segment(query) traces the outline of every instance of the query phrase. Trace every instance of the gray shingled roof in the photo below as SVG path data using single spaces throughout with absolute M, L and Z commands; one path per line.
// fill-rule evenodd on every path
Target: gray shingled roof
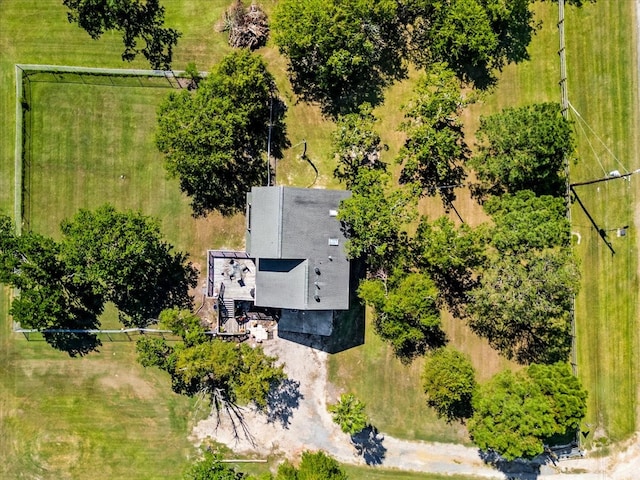
M 337 310 L 349 308 L 349 264 L 344 251 L 345 240 L 335 215 L 341 200 L 350 197 L 349 191 L 279 187 L 254 187 L 247 197 L 247 223 L 246 250 L 256 261 L 256 305 L 261 306 L 307 310 Z

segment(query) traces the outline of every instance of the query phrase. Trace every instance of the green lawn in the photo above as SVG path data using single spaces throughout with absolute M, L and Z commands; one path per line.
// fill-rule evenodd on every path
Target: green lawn
M 603 229 L 632 225 L 626 238 L 617 238 L 614 232 L 607 232 L 617 254 L 612 255 L 577 204 L 572 207 L 572 230 L 581 233 L 582 241 L 576 250 L 583 267 L 582 289 L 577 299 L 578 372 L 589 391 L 588 414 L 583 427 L 590 432 L 587 447 L 596 436 L 620 441 L 636 430 L 638 373 L 635 360 L 638 354 L 637 237 L 634 226 L 634 212 L 639 179 L 633 177 L 631 182 L 619 181 L 578 189 L 580 198 Z M 566 11 L 567 53 L 570 101 L 628 170 L 640 168 L 636 154 L 639 140 L 638 133 L 636 58 L 635 3 L 631 1 L 588 3 L 580 9 L 569 7 Z M 331 358 L 331 377 L 342 389 L 354 391 L 367 401 L 377 426 L 387 432 L 411 438 L 450 439 L 460 437 L 461 432 L 433 421 L 417 385 L 420 373 L 419 364 L 408 367 L 398 364 L 369 330 L 366 345 Z M 559 76 L 557 17 L 557 5 L 537 4 L 537 17 L 543 22 L 529 49 L 531 61 L 508 66 L 502 74 L 498 87 L 470 108 L 464 117 L 471 141 L 480 115 L 496 112 L 505 107 L 544 101 L 560 101 Z M 510 366 L 475 337 L 460 321 L 445 316 L 444 327 L 453 345 L 470 354 L 482 381 L 498 370 Z M 622 168 L 592 134 L 587 137 L 576 126 L 578 163 L 571 167 L 572 182 L 603 177 L 602 162 L 606 171 Z M 475 204 L 461 194 L 456 204 L 464 219 L 473 224 L 483 219 Z M 439 214 L 439 207 L 432 202 L 423 202 L 424 211 L 432 217 Z M 397 115 L 389 122 L 386 107 L 379 110 L 390 130 L 397 123 Z M 394 99 L 396 104 L 406 97 L 399 93 Z M 406 93 L 402 86 L 396 86 L 393 91 Z M 597 155 L 592 152 L 588 142 L 594 144 Z
M 577 299 L 577 362 L 579 375 L 589 391 L 588 412 L 583 428 L 591 432 L 587 440 L 587 447 L 596 436 L 616 441 L 625 438 L 635 431 L 638 387 L 638 284 L 636 202 L 640 179 L 633 177 L 630 182 L 624 180 L 575 189 L 600 229 L 613 229 L 626 225 L 631 226 L 626 237 L 617 239 L 615 231 L 606 232 L 616 253 L 612 254 L 577 203 L 572 205 L 572 230 L 581 234 L 581 241 L 575 250 L 582 262 L 583 277 L 581 291 Z M 637 38 L 635 28 L 635 1 L 624 1 L 588 3 L 581 8 L 566 8 L 566 35 L 569 99 L 591 128 L 579 122 L 575 112 L 570 117 L 576 122 L 578 162 L 570 167 L 572 182 L 595 179 L 614 169 L 632 171 L 640 167 L 638 125 Z M 557 59 L 557 6 L 538 4 L 537 9 L 545 27 L 534 38 L 531 50 L 531 61 L 505 70 L 498 88 L 483 104 L 474 106 L 473 114 L 494 112 L 500 108 L 538 101 L 559 101 L 559 63 Z M 606 150 L 611 150 L 624 167 L 610 153 Z
M 7 319 L 8 295 L 0 289 L 0 466 L 0 478 L 177 478 L 191 452 L 187 438 L 191 413 L 189 401 L 170 394 L 166 377 L 135 366 L 132 343 L 105 343 L 100 353 L 81 359 L 68 359 L 42 342 L 29 342 L 12 334 Z M 189 215 L 188 202 L 177 190 L 176 182 L 166 178 L 152 140 L 155 112 L 163 90 L 53 84 L 37 84 L 32 101 L 33 166 L 30 177 L 30 218 L 32 229 L 55 235 L 59 221 L 79 207 L 94 207 L 106 201 L 161 217 L 166 237 L 200 264 L 206 247 L 241 247 L 243 218 L 194 220 Z M 635 430 L 637 371 L 633 360 L 637 357 L 637 235 L 632 227 L 627 237 L 611 239 L 617 254 L 613 256 L 589 225 L 583 213 L 573 206 L 573 229 L 583 235 L 578 251 L 584 267 L 583 288 L 578 300 L 578 371 L 590 392 L 588 422 L 597 435 L 619 440 Z M 636 61 L 633 0 L 603 1 L 567 10 L 567 38 L 570 100 L 630 171 L 638 167 L 637 94 Z M 147 68 L 142 60 L 129 64 L 120 61 L 121 39 L 109 33 L 97 42 L 69 22 L 60 0 L 14 0 L 0 3 L 0 208 L 0 213 L 13 213 L 13 161 L 15 94 L 13 64 L 22 63 Z M 402 366 L 368 328 L 366 345 L 331 357 L 331 378 L 343 389 L 353 391 L 365 400 L 374 424 L 386 433 L 408 438 L 466 441 L 464 429 L 437 421 L 425 406 L 419 383 L 421 362 Z M 544 24 L 531 46 L 531 61 L 506 68 L 498 88 L 470 110 L 465 120 L 472 133 L 479 114 L 518 104 L 559 99 L 556 16 L 556 4 L 535 5 Z M 296 102 L 286 79 L 286 64 L 273 47 L 261 49 L 288 105 L 289 136 L 293 146 L 278 165 L 278 183 L 306 186 L 314 182 L 314 170 L 300 158 L 302 139 L 308 142 L 307 154 L 321 171 L 315 185 L 333 186 L 330 146 L 331 123 L 321 118 L 317 108 Z M 175 54 L 174 68 L 181 69 L 190 61 L 207 70 L 228 51 L 224 37 L 212 30 L 228 1 L 165 0 L 168 23 L 184 32 Z M 619 181 L 578 191 L 591 213 L 604 229 L 633 224 L 638 178 L 626 184 Z M 445 328 L 454 345 L 470 353 L 482 379 L 508 365 L 456 320 L 445 318 Z M 404 138 L 396 129 L 403 116 L 396 108 L 407 100 L 411 90 L 411 80 L 392 87 L 385 104 L 377 109 L 383 140 L 390 145 L 386 160 L 391 161 Z M 600 146 L 595 158 L 585 138 L 579 138 L 579 162 L 571 171 L 575 181 L 601 175 L 598 158 L 607 170 L 619 167 Z M 349 468 L 352 478 L 432 478 L 436 477 L 363 470 Z M 461 197 L 458 207 L 470 223 L 483 217 L 473 203 Z M 426 201 L 424 211 L 435 217 L 439 207 Z M 263 2 L 271 9 L 275 0 Z

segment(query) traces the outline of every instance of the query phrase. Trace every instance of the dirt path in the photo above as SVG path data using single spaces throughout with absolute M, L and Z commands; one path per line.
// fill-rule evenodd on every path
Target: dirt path
M 289 380 L 289 391 L 276 400 L 277 407 L 269 412 L 245 411 L 244 418 L 252 438 L 241 434 L 237 439 L 229 416 L 224 416 L 218 426 L 216 418 L 212 417 L 198 423 L 193 432 L 197 444 L 208 437 L 227 445 L 236 452 L 265 457 L 271 453 L 276 453 L 293 459 L 305 450 L 324 450 L 341 462 L 353 464 L 379 464 L 389 468 L 399 468 L 407 470 L 467 474 L 487 478 L 505 478 L 500 473 L 482 463 L 476 449 L 459 445 L 405 441 L 382 435 L 367 437 L 363 454 L 359 455 L 350 440 L 333 422 L 327 410 L 327 392 L 333 389 L 327 382 L 326 353 L 281 339 L 276 339 L 264 344 L 265 353 L 277 356 L 284 364 Z
M 333 422 L 327 410 L 327 395 L 332 402 L 337 394 L 327 380 L 326 353 L 281 339 L 277 339 L 264 344 L 266 353 L 278 356 L 284 363 L 289 380 L 286 390 L 272 400 L 276 407 L 265 413 L 247 409 L 244 413 L 244 420 L 250 436 L 241 433 L 237 438 L 230 418 L 224 415 L 219 425 L 214 417 L 199 422 L 193 430 L 194 443 L 199 443 L 208 438 L 224 443 L 236 452 L 263 458 L 272 453 L 295 459 L 304 450 L 324 450 L 343 463 L 380 465 L 387 468 L 448 474 L 465 474 L 481 478 L 531 480 L 631 480 L 640 478 L 640 445 L 637 435 L 621 447 L 621 452 L 606 458 L 587 458 L 560 462 L 557 467 L 543 465 L 539 473 L 522 471 L 505 474 L 483 463 L 476 449 L 455 444 L 401 440 L 381 434 L 370 437 L 362 455 L 358 454 L 350 440 Z

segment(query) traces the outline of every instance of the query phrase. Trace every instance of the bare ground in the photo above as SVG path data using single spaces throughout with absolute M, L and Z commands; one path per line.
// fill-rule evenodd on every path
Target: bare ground
M 327 380 L 327 353 L 282 339 L 277 338 L 264 344 L 265 352 L 278 357 L 284 363 L 289 382 L 285 391 L 271 401 L 272 408 L 262 412 L 250 407 L 243 410 L 243 418 L 248 434 L 238 431 L 228 415 L 222 415 L 219 424 L 217 416 L 213 415 L 197 424 L 192 432 L 194 442 L 199 445 L 209 439 L 225 444 L 235 452 L 263 458 L 273 454 L 295 460 L 305 450 L 324 450 L 342 463 L 378 465 L 388 468 L 436 473 L 472 475 L 481 478 L 532 480 L 597 480 L 630 480 L 640 478 L 640 439 L 636 435 L 608 457 L 560 461 L 557 466 L 543 465 L 538 472 L 524 466 L 505 473 L 485 464 L 476 449 L 455 444 L 401 440 L 380 433 L 371 435 L 359 453 L 348 436 L 334 424 L 327 410 L 327 403 L 335 402 L 339 393 Z

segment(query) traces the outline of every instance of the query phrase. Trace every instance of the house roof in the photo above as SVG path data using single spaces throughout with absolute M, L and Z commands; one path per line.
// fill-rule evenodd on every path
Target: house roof
M 349 308 L 349 263 L 344 250 L 345 239 L 336 216 L 340 201 L 351 196 L 349 191 L 279 187 L 254 187 L 247 197 L 247 222 L 246 249 L 249 255 L 256 259 L 256 305 L 261 306 L 307 310 L 337 310 Z

